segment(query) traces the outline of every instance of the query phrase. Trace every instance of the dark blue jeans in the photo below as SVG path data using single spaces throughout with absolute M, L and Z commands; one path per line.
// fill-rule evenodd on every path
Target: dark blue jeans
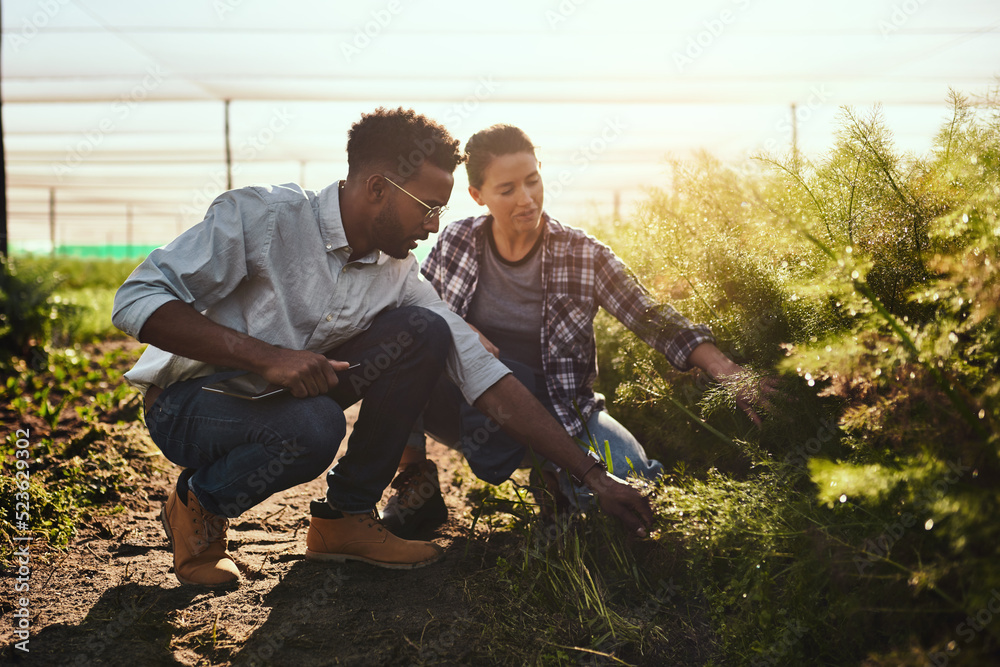
M 406 307 L 383 312 L 368 329 L 327 354 L 330 358 L 361 364 L 358 368 L 338 374 L 340 384 L 326 395 L 299 399 L 285 393 L 254 401 L 203 391 L 202 387 L 226 376 L 222 373 L 176 383 L 164 389 L 145 416 L 152 439 L 169 460 L 182 467 L 195 469 L 189 485 L 201 504 L 211 512 L 233 518 L 275 493 L 316 478 L 331 465 L 347 430 L 343 410 L 363 398 L 362 406 L 344 455 L 327 475 L 329 502 L 347 513 L 372 511 L 393 477 L 409 433 L 443 371 L 453 341 L 444 319 L 425 308 Z
M 529 450 L 500 429 L 498 424 L 465 402 L 459 389 L 445 376 L 437 384 L 408 444 L 415 447 L 425 447 L 424 431 L 445 445 L 462 452 L 476 476 L 490 484 L 499 484 L 510 477 Z M 662 464 L 648 457 L 643 447 L 627 429 L 602 410 L 593 413 L 587 421 L 585 431 L 578 440 L 581 445 L 594 447 L 615 475 L 622 477 L 632 474 L 652 480 L 664 473 Z M 528 367 L 501 355 L 500 359 L 558 421 L 557 415 L 551 406 L 543 380 Z M 585 511 L 593 504 L 593 494 L 587 487 L 574 484 L 565 471 L 559 471 L 558 476 L 560 489 L 574 507 Z M 550 462 L 542 462 L 549 469 L 558 469 Z
M 442 376 L 433 391 L 422 415 L 422 420 L 414 425 L 420 440 L 411 438 L 410 445 L 423 446 L 422 432 L 426 432 L 439 441 L 462 452 L 475 475 L 488 483 L 499 484 L 509 478 L 522 462 L 528 452 L 527 448 L 501 429 L 501 425 L 466 402 L 458 387 L 446 376 Z M 510 369 L 515 378 L 523 384 L 556 419 L 555 411 L 551 406 L 541 377 L 537 377 L 531 368 L 501 355 L 500 360 Z

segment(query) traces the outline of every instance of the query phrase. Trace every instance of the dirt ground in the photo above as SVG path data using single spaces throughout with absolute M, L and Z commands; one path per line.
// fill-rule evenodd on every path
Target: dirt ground
M 180 469 L 165 460 L 150 442 L 151 472 L 136 491 L 121 500 L 127 511 L 95 518 L 79 528 L 66 553 L 52 553 L 48 565 L 35 558 L 32 572 L 30 653 L 13 650 L 10 624 L 3 623 L 4 648 L 0 660 L 5 664 L 68 665 L 347 665 L 470 664 L 476 661 L 467 648 L 475 645 L 463 583 L 487 556 L 483 540 L 470 539 L 471 518 L 467 498 L 473 479 L 459 455 L 432 441 L 428 450 L 437 462 L 450 518 L 432 537 L 447 550 L 444 560 L 413 571 L 384 570 L 360 563 L 328 565 L 304 561 L 309 500 L 325 494 L 323 477 L 276 495 L 232 522 L 229 534 L 231 552 L 243 571 L 243 582 L 236 591 L 216 591 L 180 585 L 172 573 L 172 555 L 157 516 Z M 3 586 L 3 617 L 10 618 L 12 586 Z M 141 423 L 118 426 L 135 430 L 134 437 L 149 439 Z M 357 405 L 349 413 L 349 426 L 357 413 Z

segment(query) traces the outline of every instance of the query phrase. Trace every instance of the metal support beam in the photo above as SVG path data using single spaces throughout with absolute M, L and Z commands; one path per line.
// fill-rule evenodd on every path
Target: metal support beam
M 232 159 L 231 150 L 230 127 L 230 99 L 225 100 L 225 154 L 226 162 L 227 184 L 227 190 L 233 189 L 232 178 Z
M 51 249 L 51 256 L 55 258 L 57 251 L 56 217 L 55 212 L 55 187 L 49 187 L 49 225 Z
M 133 228 L 134 224 L 133 215 L 133 208 L 131 204 L 126 205 L 126 250 L 127 258 L 133 258 Z

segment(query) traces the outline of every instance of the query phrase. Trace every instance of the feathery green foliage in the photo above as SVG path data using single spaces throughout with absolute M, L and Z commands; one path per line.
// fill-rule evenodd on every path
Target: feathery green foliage
M 655 497 L 665 524 L 659 540 L 685 552 L 687 574 L 702 587 L 727 664 L 924 664 L 929 660 L 972 665 L 999 651 L 1000 626 L 983 622 L 1000 599 L 1000 529 L 994 521 L 1000 500 L 1000 320 L 1000 104 L 995 94 L 976 106 L 953 92 L 948 118 L 927 157 L 899 155 L 878 107 L 866 115 L 844 108 L 833 148 L 815 163 L 767 155 L 739 170 L 703 155 L 695 164 L 674 164 L 675 188 L 651 192 L 636 221 L 599 232 L 659 299 L 713 328 L 723 349 L 759 374 L 779 376 L 781 388 L 760 431 L 750 426 L 726 392 L 694 373 L 680 373 L 610 318 L 600 319 L 602 386 L 616 394 L 615 414 L 640 433 L 653 453 L 678 471 Z

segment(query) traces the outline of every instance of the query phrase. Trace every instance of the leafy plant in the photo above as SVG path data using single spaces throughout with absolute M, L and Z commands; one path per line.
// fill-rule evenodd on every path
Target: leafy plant
M 17 355 L 37 365 L 44 357 L 44 347 L 54 338 L 62 340 L 72 331 L 72 319 L 78 314 L 78 309 L 55 296 L 54 292 L 58 284 L 58 278 L 37 267 L 26 267 L 22 270 L 18 262 L 7 257 L 1 257 L 0 278 L 0 348 L 6 357 Z
M 878 107 L 866 115 L 844 108 L 834 148 L 815 162 L 762 155 L 757 167 L 734 169 L 703 155 L 695 164 L 675 165 L 675 191 L 654 191 L 633 226 L 616 225 L 609 240 L 655 294 L 694 320 L 710 323 L 723 349 L 758 372 L 780 375 L 783 386 L 761 431 L 752 430 L 723 391 L 691 373 L 680 374 L 614 322 L 600 321 L 602 386 L 616 395 L 613 408 L 628 425 L 638 429 L 653 454 L 685 471 L 666 484 L 656 500 L 670 527 L 659 539 L 684 550 L 691 576 L 700 582 L 727 660 L 737 664 L 842 664 L 867 659 L 874 664 L 922 664 L 928 654 L 948 651 L 949 664 L 974 664 L 999 651 L 1000 634 L 985 626 L 956 654 L 956 626 L 985 607 L 1000 582 L 994 566 L 1000 536 L 993 520 L 1000 501 L 1000 316 L 1000 211 L 1000 108 L 994 95 L 976 108 L 960 95 L 950 95 L 951 114 L 928 157 L 900 156 Z

